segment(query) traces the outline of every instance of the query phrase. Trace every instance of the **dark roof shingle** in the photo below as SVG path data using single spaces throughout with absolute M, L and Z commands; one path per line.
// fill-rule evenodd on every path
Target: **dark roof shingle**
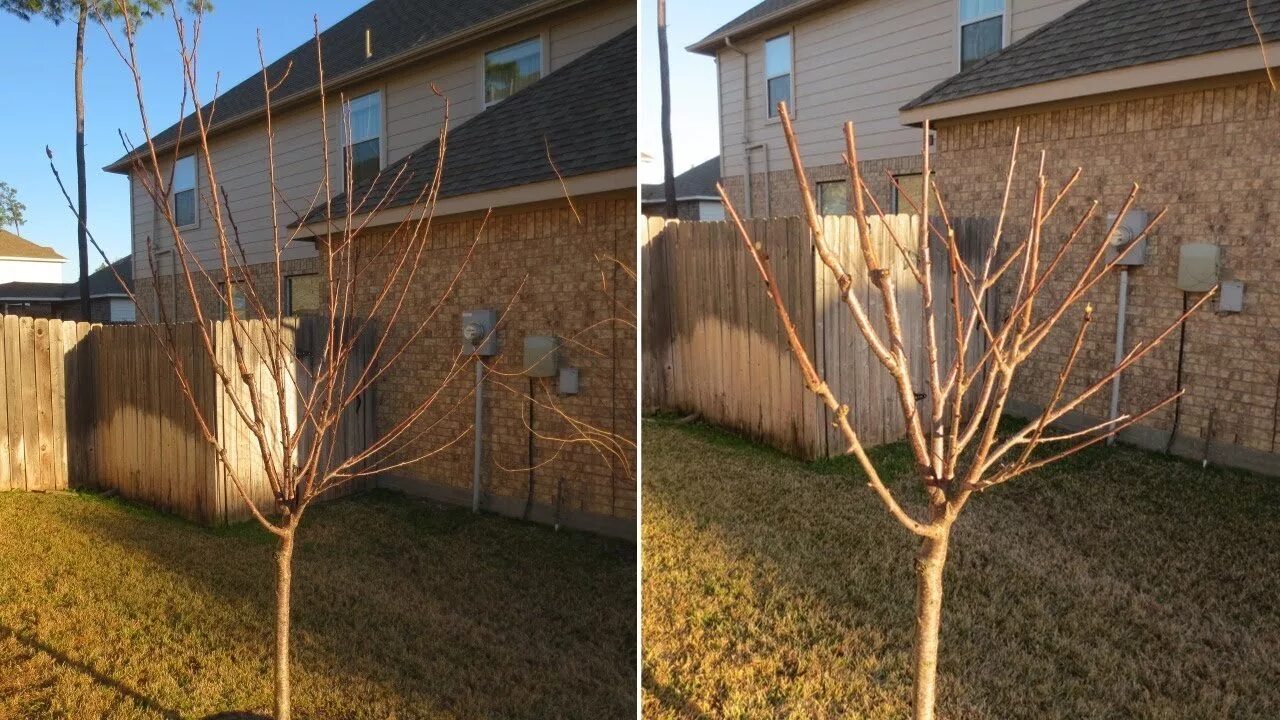
M 947 79 L 901 108 L 907 110 L 973 96 L 1149 63 L 1164 61 L 1257 44 L 1258 38 L 1248 16 L 1245 0 L 1092 0 L 1077 7 L 1000 52 Z M 1268 42 L 1280 38 L 1280 0 L 1253 0 L 1253 9 L 1259 28 Z
M 814 0 L 764 0 L 709 34 L 697 42 L 689 46 L 690 50 L 697 52 L 702 50 L 708 43 L 719 40 L 764 18 L 774 15 L 790 14 L 791 10 L 800 10 L 806 6 L 814 4 Z
M 675 185 L 677 199 L 704 197 L 718 197 L 716 186 L 720 178 L 720 156 L 716 156 L 676 176 Z M 642 202 L 661 202 L 665 200 L 664 184 L 647 184 L 642 187 Z
M 636 166 L 636 33 L 633 27 L 516 94 L 448 131 L 439 199 L 557 179 L 556 169 L 563 178 Z M 371 185 L 354 188 L 352 193 L 363 200 L 356 213 L 383 200 L 382 210 L 415 204 L 434 176 L 439 144 L 436 139 L 383 170 Z M 333 198 L 329 215 L 337 219 L 348 212 L 346 194 Z M 303 222 L 316 222 L 327 216 L 323 204 L 309 211 Z
M 0 299 L 39 299 L 53 302 L 74 300 L 79 298 L 79 282 L 61 283 L 47 283 L 16 281 L 0 284 Z M 104 267 L 89 275 L 90 297 L 125 296 L 125 292 L 109 267 Z M 126 256 L 111 264 L 126 282 L 132 284 L 132 256 Z
M 543 0 L 373 0 L 320 34 L 326 84 L 330 86 L 353 73 L 466 31 L 486 21 L 539 4 Z M 268 76 L 275 80 L 288 73 L 272 93 L 273 106 L 319 90 L 319 71 L 315 42 L 312 38 L 267 66 Z M 262 73 L 255 73 L 202 107 L 206 121 L 213 128 L 259 113 L 266 107 Z M 196 131 L 193 112 L 182 121 L 153 136 L 152 142 L 158 149 L 177 140 L 179 124 L 188 138 Z M 114 162 L 107 168 L 118 170 L 146 149 L 144 145 Z M 373 58 L 365 57 L 365 29 L 371 30 Z

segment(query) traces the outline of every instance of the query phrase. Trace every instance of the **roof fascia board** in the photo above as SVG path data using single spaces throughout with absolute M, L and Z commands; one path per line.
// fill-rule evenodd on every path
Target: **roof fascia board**
M 588 0 L 546 0 L 540 3 L 505 14 L 419 47 L 401 53 L 325 82 L 325 92 L 331 92 L 432 56 L 451 50 L 525 22 L 582 4 Z M 252 124 L 267 115 L 264 107 L 228 120 L 209 130 L 210 137 Z M 291 109 L 319 97 L 319 88 L 312 88 L 278 100 L 271 100 L 271 110 L 273 114 Z M 132 163 L 124 158 L 103 168 L 107 172 L 127 174 Z M 154 148 L 157 153 L 172 149 L 176 143 L 169 142 Z M 135 149 L 146 148 L 145 143 Z
M 809 0 L 781 9 L 723 33 L 719 33 L 686 47 L 689 52 L 711 56 L 715 56 L 723 45 L 726 39 L 738 39 L 764 29 L 769 26 L 798 15 L 807 13 L 823 5 L 830 4 L 833 0 Z
M 431 213 L 434 218 L 471 212 L 483 211 L 505 207 L 618 190 L 635 188 L 635 167 L 625 168 L 564 178 L 563 183 L 558 179 L 441 199 L 437 201 Z M 351 217 L 352 225 L 371 227 L 401 222 L 407 219 L 420 219 L 428 213 L 427 209 L 419 206 L 405 206 L 378 211 L 371 220 L 370 213 L 360 213 Z M 308 224 L 301 228 L 296 239 L 313 241 L 318 237 L 340 231 L 344 224 L 335 221 L 331 224 L 320 222 Z
M 60 256 L 57 258 L 38 258 L 26 256 L 0 256 L 0 261 L 5 261 L 10 260 L 28 262 L 55 263 L 66 263 L 66 258 Z
M 926 120 L 934 121 L 1001 111 L 1093 96 L 1205 79 L 1266 69 L 1262 50 L 1256 44 L 1223 51 L 1128 67 L 983 94 L 899 111 L 899 119 L 904 125 L 919 126 Z M 1280 41 L 1266 45 L 1266 56 L 1273 57 L 1280 52 Z

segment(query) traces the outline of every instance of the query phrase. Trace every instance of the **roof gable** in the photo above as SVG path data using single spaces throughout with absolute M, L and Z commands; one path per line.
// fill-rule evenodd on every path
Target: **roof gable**
M 675 177 L 676 192 L 677 200 L 711 197 L 718 197 L 716 186 L 720 179 L 720 156 L 717 155 Z M 642 202 L 661 202 L 665 200 L 664 184 L 645 184 L 642 189 Z
M 1250 21 L 1244 0 L 1090 0 L 985 60 L 939 84 L 901 108 L 909 110 L 974 96 L 1145 64 L 1205 54 L 1257 44 L 1259 39 Z M 1253 0 L 1253 8 L 1259 29 L 1268 41 L 1280 38 L 1280 0 Z
M 64 257 L 50 247 L 38 245 L 9 231 L 0 229 L 0 258 L 11 258 L 48 261 L 66 261 Z

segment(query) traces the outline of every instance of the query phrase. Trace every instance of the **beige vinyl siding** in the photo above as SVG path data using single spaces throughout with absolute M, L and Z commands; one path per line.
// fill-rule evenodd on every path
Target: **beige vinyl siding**
M 1011 10 L 1011 42 L 1016 42 L 1040 27 L 1062 15 L 1085 2 L 1085 0 L 1013 0 Z
M 746 87 L 748 145 L 767 144 L 771 171 L 786 170 L 789 161 L 779 122 L 767 120 L 763 60 L 764 40 L 790 30 L 793 34 L 794 123 L 807 166 L 840 164 L 844 150 L 843 123 L 853 121 L 857 129 L 860 157 L 868 161 L 918 154 L 921 141 L 919 130 L 902 126 L 897 109 L 957 71 L 957 0 L 866 0 L 844 3 L 762 31 L 733 45 L 748 54 Z M 724 176 L 740 175 L 744 172 L 743 99 L 743 59 L 736 51 L 724 47 L 717 55 L 720 96 L 722 160 Z M 1010 33 L 1024 35 L 1084 0 L 1007 0 Z M 753 163 L 762 163 L 763 153 L 755 151 Z M 753 164 L 754 173 L 764 169 Z
M 342 151 L 344 136 L 340 95 L 353 98 L 374 90 L 382 92 L 383 132 L 381 143 L 385 167 L 438 137 L 446 101 L 431 92 L 432 82 L 449 100 L 450 126 L 455 128 L 482 110 L 481 79 L 483 52 L 508 42 L 539 34 L 545 39 L 544 50 L 551 73 L 636 23 L 634 4 L 621 0 L 611 0 L 578 8 L 522 26 L 368 82 L 330 91 L 328 101 L 330 180 L 335 195 L 343 191 Z M 211 151 L 218 183 L 226 189 L 231 211 L 250 264 L 273 261 L 275 242 L 264 122 L 215 138 Z M 303 213 L 311 207 L 324 174 L 325 148 L 317 102 L 273 117 L 276 179 L 281 199 L 278 222 L 281 242 L 289 238 L 288 224 L 296 219 L 288 209 Z M 144 248 L 148 227 L 160 247 L 171 246 L 172 239 L 166 223 L 138 182 L 133 180 L 135 276 L 150 277 Z M 204 164 L 199 164 L 199 227 L 184 231 L 184 237 L 207 266 L 219 267 Z M 283 249 L 282 258 L 288 260 L 315 256 L 311 243 L 295 242 Z

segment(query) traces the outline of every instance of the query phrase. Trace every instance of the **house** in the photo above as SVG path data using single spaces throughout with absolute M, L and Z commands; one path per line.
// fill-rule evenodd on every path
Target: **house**
M 725 219 L 725 212 L 716 186 L 720 178 L 720 157 L 716 156 L 674 177 L 675 183 L 678 219 L 712 221 Z M 642 187 L 642 211 L 646 216 L 663 217 L 665 210 L 665 190 L 663 184 L 647 184 Z
M 800 201 L 776 108 L 779 100 L 787 101 L 816 197 L 827 214 L 849 212 L 848 171 L 842 160 L 844 150 L 843 123 L 856 123 L 863 174 L 886 212 L 909 211 L 887 174 L 895 175 L 906 193 L 919 193 L 921 132 L 902 123 L 897 109 L 938 83 L 1028 35 L 1084 1 L 1075 0 L 765 0 L 688 47 L 690 51 L 715 58 L 717 66 L 722 169 L 726 190 L 740 215 L 763 217 L 799 214 Z
M 449 502 L 471 503 L 473 481 L 482 484 L 484 509 L 623 536 L 635 536 L 635 382 L 634 275 L 625 264 L 633 255 L 636 222 L 635 5 L 622 0 L 374 0 L 322 33 L 333 201 L 314 203 L 326 172 L 315 43 L 305 43 L 268 66 L 273 78 L 291 69 L 271 101 L 280 208 L 293 213 L 272 226 L 263 84 L 259 73 L 221 94 L 213 121 L 209 153 L 250 263 L 246 273 L 260 290 L 274 290 L 274 256 L 280 246 L 286 306 L 294 313 L 308 312 L 322 300 L 320 271 L 329 233 L 349 219 L 363 227 L 359 241 L 374 247 L 401 241 L 397 223 L 425 211 L 416 198 L 435 173 L 446 100 L 450 122 L 439 193 L 430 224 L 429 257 L 415 277 L 412 314 L 426 317 L 476 242 L 457 291 L 439 311 L 443 329 L 422 333 L 378 386 L 375 425 L 387 429 L 407 415 L 424 387 L 447 382 L 438 405 L 448 409 L 406 452 L 447 446 L 429 459 L 407 465 L 379 479 L 384 486 Z M 148 241 L 155 245 L 159 277 L 141 271 L 136 281 L 142 302 L 168 302 L 176 318 L 191 316 L 178 289 L 167 222 L 133 168 L 142 148 L 107 167 L 132 177 L 134 259 L 145 258 Z M 181 149 L 176 124 L 152 139 L 176 172 L 166 201 L 184 223 L 183 240 L 212 260 L 215 238 L 195 153 Z M 490 384 L 484 392 L 484 424 L 472 415 L 474 386 L 444 373 L 461 345 L 462 313 L 475 309 L 501 311 L 516 297 L 499 328 L 499 355 L 484 361 L 513 389 Z M 572 388 L 553 378 L 521 378 L 525 338 L 559 338 L 558 362 L 577 380 Z M 621 440 L 617 454 L 565 440 L 567 416 Z M 220 277 L 220 289 L 207 289 L 207 308 L 239 294 Z M 478 464 L 469 442 L 451 442 L 474 426 L 481 426 Z M 558 411 L 534 414 L 527 397 L 549 398 Z M 343 190 L 348 166 L 354 187 L 351 201 Z M 360 291 L 376 293 L 376 281 Z
M 60 283 L 62 279 L 62 267 L 66 259 L 50 247 L 39 245 L 6 230 L 0 229 L 0 283 L 19 281 L 46 283 Z
M 1095 307 L 1093 330 L 1079 362 L 1079 376 L 1100 375 L 1113 363 L 1118 325 L 1124 323 L 1127 349 L 1167 327 L 1206 287 L 1181 275 L 1229 283 L 1231 292 L 1189 321 L 1182 333 L 1123 375 L 1116 413 L 1133 413 L 1185 386 L 1186 396 L 1125 433 L 1128 441 L 1201 459 L 1280 475 L 1280 387 L 1275 360 L 1280 353 L 1274 285 L 1280 254 L 1275 218 L 1280 216 L 1280 100 L 1266 62 L 1280 59 L 1280 3 L 1236 0 L 950 0 L 816 2 L 767 0 L 690 48 L 717 58 L 725 185 L 746 215 L 798 215 L 800 203 L 773 100 L 790 103 L 804 162 L 824 213 L 849 212 L 842 123 L 855 122 L 863 175 L 885 211 L 910 211 L 887 177 L 894 174 L 908 194 L 919 197 L 923 121 L 931 120 L 932 167 L 950 214 L 991 217 L 999 213 L 1014 133 L 1019 131 L 1022 155 L 1008 205 L 1011 219 L 1026 219 L 1040 150 L 1053 187 L 1082 167 L 1081 180 L 1056 214 L 1043 251 L 1048 254 L 1094 198 L 1103 214 L 1118 209 L 1136 181 L 1142 187 L 1135 209 L 1150 218 L 1167 206 L 1168 213 L 1148 240 L 1144 264 L 1099 284 L 1086 299 Z M 1028 414 L 1048 400 L 1070 340 L 1063 331 L 1020 374 L 1012 410 Z M 1101 393 L 1070 419 L 1078 427 L 1113 415 L 1108 393 Z M 1201 269 L 1191 263 L 1195 252 L 1211 258 Z
M 1276 292 L 1276 268 L 1280 266 L 1280 95 L 1265 65 L 1280 58 L 1280 2 L 1252 2 L 1255 25 L 1244 2 L 1233 0 L 1173 0 L 1157 3 L 1128 0 L 1089 0 L 984 61 L 937 84 L 903 105 L 898 119 L 915 125 L 930 118 L 937 135 L 935 162 L 939 187 L 950 210 L 968 215 L 994 215 L 998 210 L 1015 130 L 1019 132 L 1023 164 L 1015 179 L 1010 204 L 1012 218 L 1027 218 L 1037 155 L 1044 150 L 1050 186 L 1059 186 L 1078 166 L 1083 171 L 1077 188 L 1062 208 L 1050 237 L 1060 241 L 1066 223 L 1077 221 L 1091 200 L 1099 199 L 1103 211 L 1116 211 L 1136 181 L 1142 187 L 1134 209 L 1150 218 L 1166 207 L 1167 214 L 1146 242 L 1144 261 L 1127 272 L 1127 286 L 1111 278 L 1091 294 L 1097 326 L 1082 361 L 1082 373 L 1099 375 L 1113 359 L 1117 322 L 1126 324 L 1126 350 L 1159 332 L 1217 281 L 1229 290 L 1189 321 L 1184 331 L 1122 377 L 1118 413 L 1134 413 L 1185 386 L 1186 396 L 1127 433 L 1130 441 L 1204 460 L 1280 475 L 1277 364 L 1280 341 L 1274 319 L 1280 307 Z M 1066 347 L 1066 330 L 1042 363 L 1025 370 L 1019 400 L 1032 406 L 1044 402 L 1057 373 L 1055 351 Z M 1076 424 L 1109 417 L 1108 397 L 1086 406 Z M 1194 252 L 1206 252 L 1211 260 L 1198 268 L 1191 259 Z M 1118 312 L 1121 287 L 1127 287 L 1125 315 Z
M 5 314 L 73 320 L 80 320 L 80 287 L 78 281 L 65 283 L 54 282 L 12 281 L 0 284 L 0 306 Z M 90 322 L 108 324 L 136 322 L 136 308 L 119 279 L 131 283 L 133 258 L 126 256 L 89 274 L 90 306 Z

